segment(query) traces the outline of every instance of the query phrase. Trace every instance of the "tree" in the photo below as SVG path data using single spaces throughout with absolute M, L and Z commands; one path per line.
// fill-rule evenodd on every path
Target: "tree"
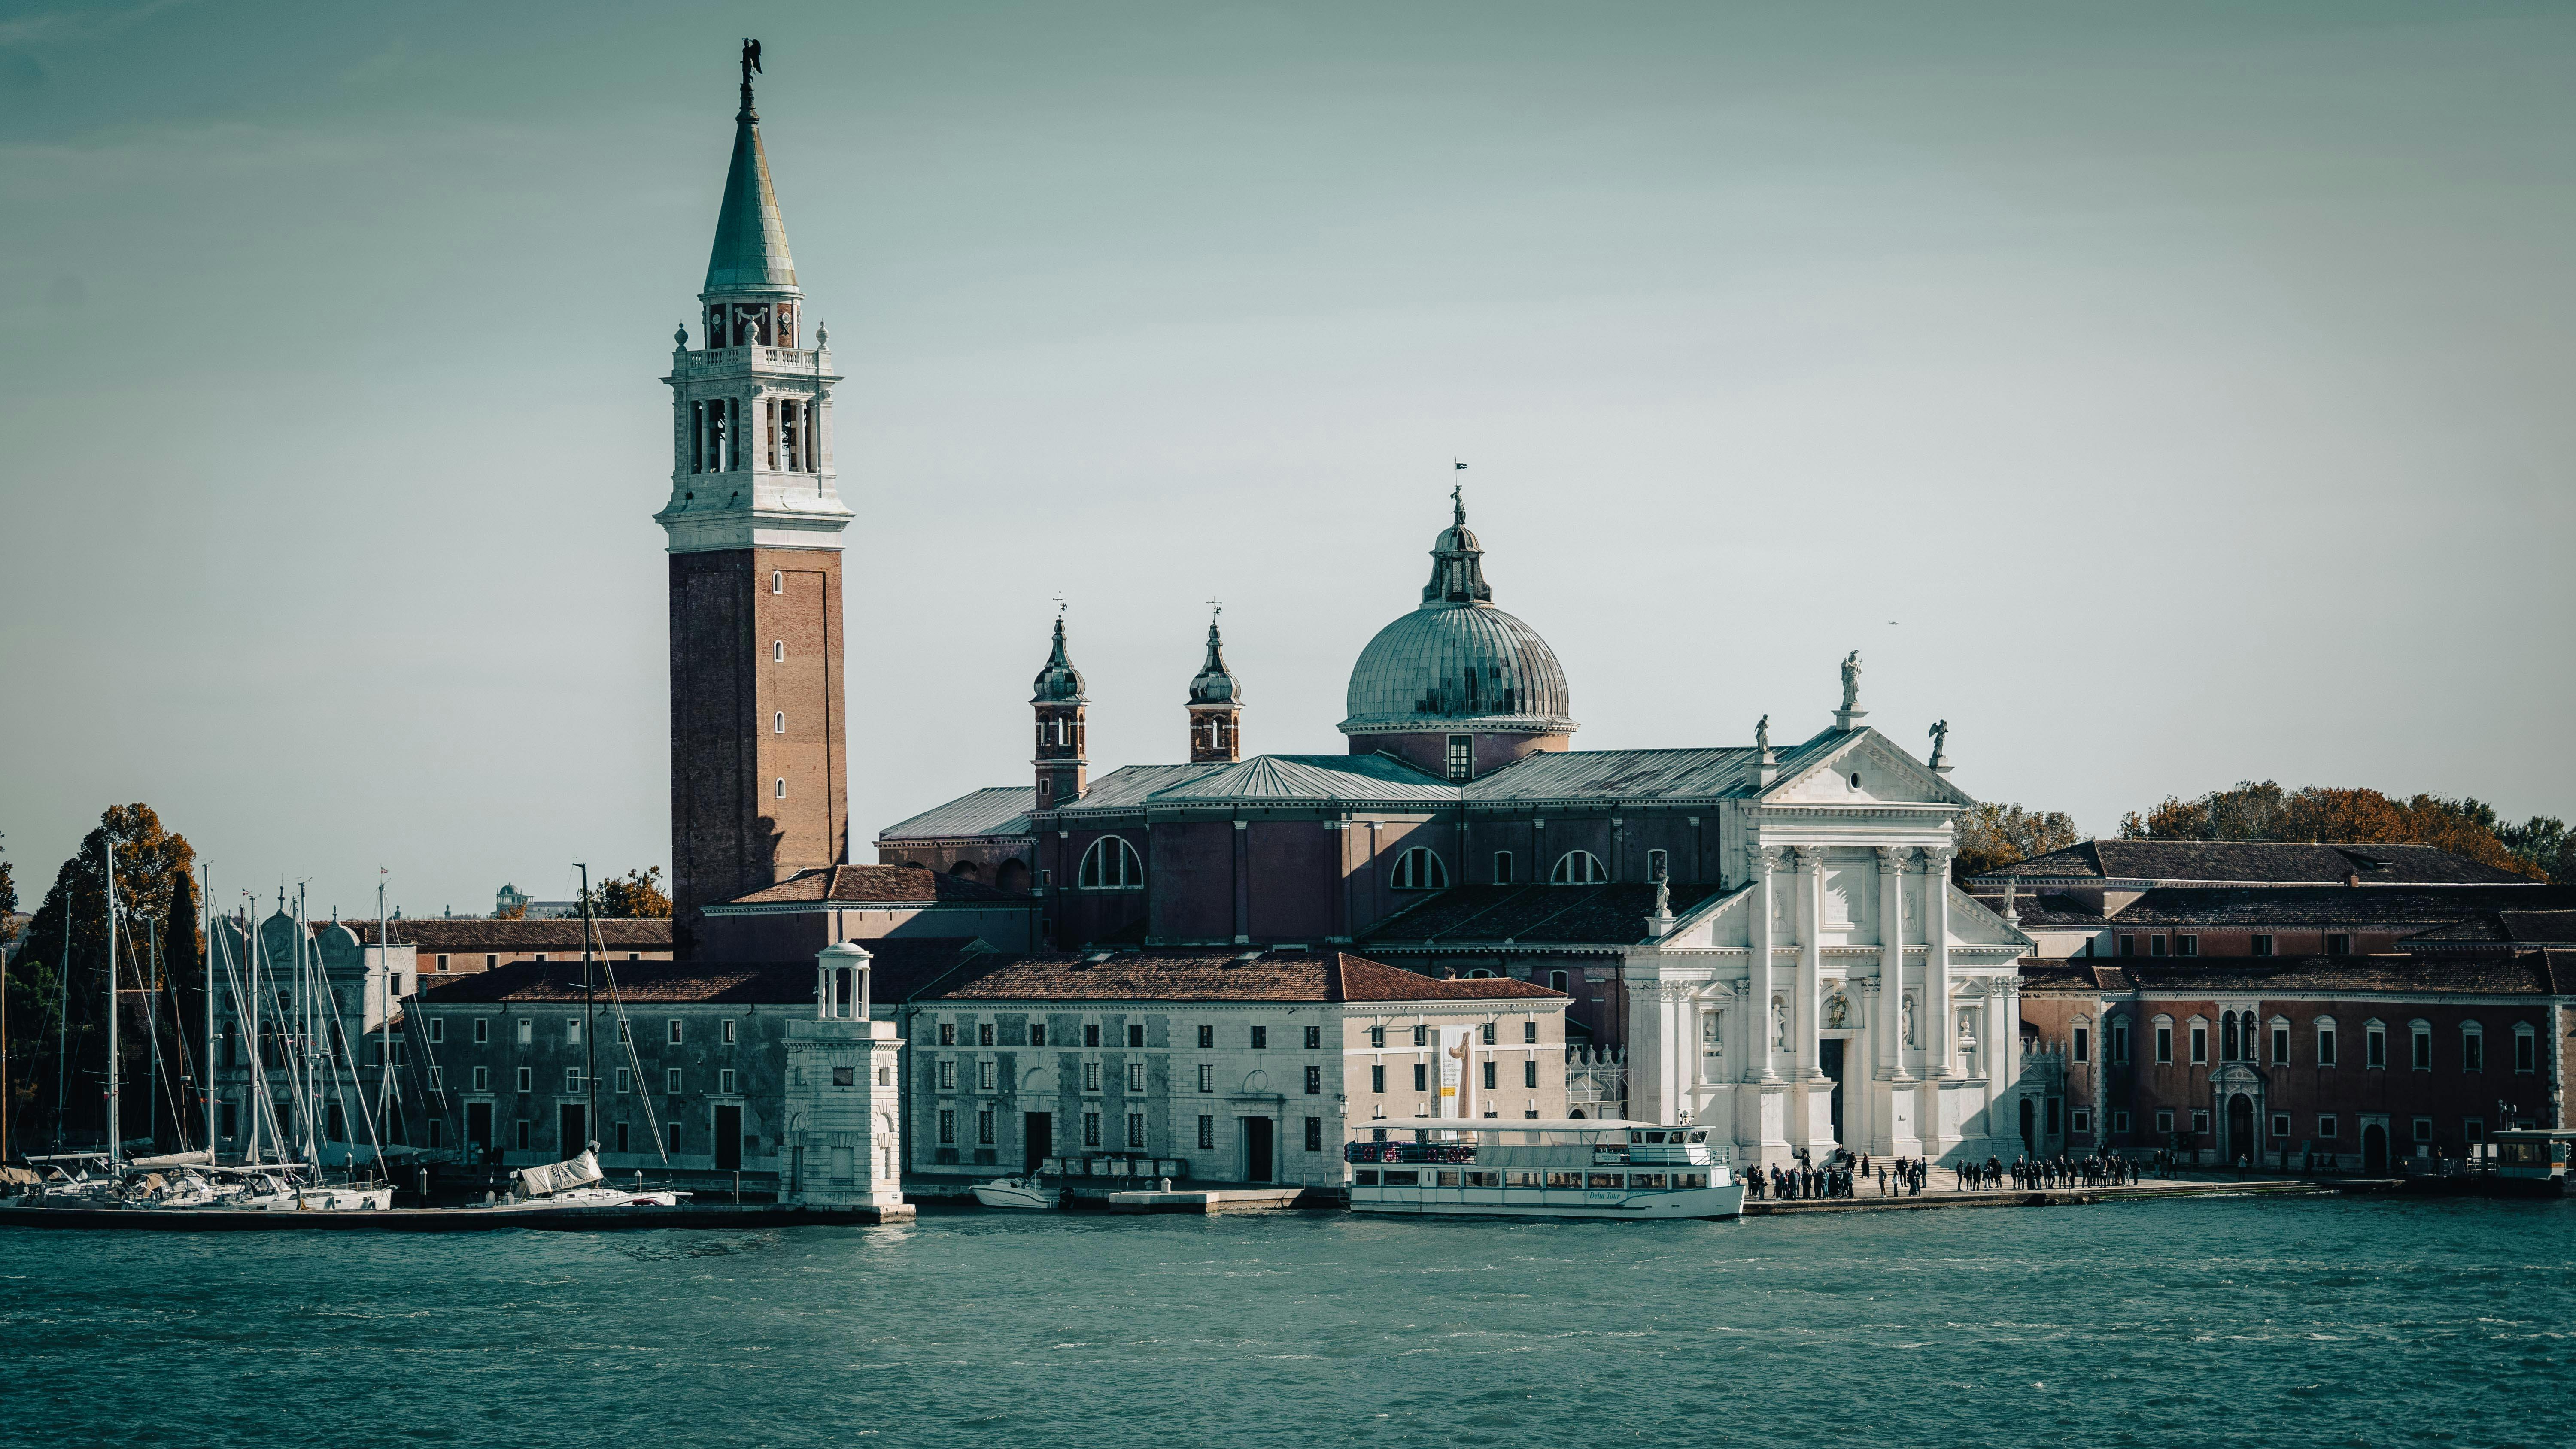
M 2564 827 L 2554 820 L 2536 816 L 2523 827 L 2505 826 L 2492 807 L 2471 797 L 2452 799 L 2423 793 L 2400 800 L 2373 789 L 2309 786 L 2286 792 L 2275 781 L 2250 782 L 2188 800 L 2170 797 L 2141 816 L 2135 811 L 2123 816 L 2120 827 L 2123 838 L 2200 840 L 2313 841 L 2342 844 L 2417 844 L 2440 849 L 2541 880 L 2558 874 L 2552 867 L 2564 849 Z M 2503 837 L 2511 832 L 2524 848 L 2511 848 Z
M 601 919 L 669 919 L 672 914 L 672 903 L 660 886 L 661 867 L 630 871 L 624 878 L 608 877 L 597 883 L 589 899 L 591 912 Z
M 2501 827 L 2494 832 L 2510 854 L 2554 883 L 2576 883 L 2576 834 L 2571 834 L 2564 822 L 2556 817 L 2534 816 L 2522 825 Z
M 2076 844 L 2083 838 L 2074 821 L 2065 812 L 2028 810 L 2020 804 L 1982 803 L 1959 818 L 1953 877 L 1965 879 Z

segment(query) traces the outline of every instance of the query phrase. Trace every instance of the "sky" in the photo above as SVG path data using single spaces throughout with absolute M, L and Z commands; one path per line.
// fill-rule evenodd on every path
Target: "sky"
M 0 5 L 0 828 L 29 902 L 107 804 L 146 800 L 209 862 L 218 904 L 304 880 L 321 910 L 487 913 L 497 885 L 568 896 L 577 859 L 611 872 L 669 861 L 665 569 L 670 333 L 696 310 L 730 138 L 738 39 L 764 40 L 763 135 L 812 321 L 831 328 L 846 546 L 853 841 L 972 787 L 1027 783 L 1027 698 L 1059 591 L 1090 696 L 1093 770 L 1178 759 L 1210 599 L 1219 599 L 1254 751 L 1337 752 L 1347 671 L 1373 632 L 1414 604 L 1459 477 L 1497 601 L 1553 644 L 1588 748 L 1747 744 L 1761 714 L 1788 740 L 1827 726 L 1845 651 L 1861 650 L 1868 721 L 1913 749 L 1945 718 L 1959 786 L 2114 832 L 2121 812 L 2251 778 L 2480 796 L 2511 816 L 2575 814 L 2571 444 L 2576 444 L 2576 9 L 2562 4 L 798 4 Z

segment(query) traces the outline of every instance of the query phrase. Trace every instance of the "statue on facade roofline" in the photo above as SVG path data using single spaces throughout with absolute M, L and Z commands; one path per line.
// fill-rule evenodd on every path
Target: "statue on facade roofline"
M 1858 708 L 1857 702 L 1860 671 L 1859 652 L 1855 649 L 1847 655 L 1841 666 L 1842 684 L 1842 711 L 1852 711 Z
M 1758 721 L 1756 731 L 1757 748 L 1767 757 L 1771 750 L 1768 716 L 1766 712 Z
M 1946 737 L 1949 730 L 1946 719 L 1935 721 L 1929 732 L 1933 747 L 1929 763 L 1932 768 L 1937 769 L 1941 767 L 1946 747 Z

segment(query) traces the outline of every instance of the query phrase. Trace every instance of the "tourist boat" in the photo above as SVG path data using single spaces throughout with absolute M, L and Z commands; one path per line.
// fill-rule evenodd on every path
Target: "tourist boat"
M 1634 1219 L 1728 1218 L 1741 1216 L 1745 1190 L 1720 1149 L 1710 1148 L 1708 1128 L 1654 1125 L 1609 1119 L 1528 1120 L 1484 1119 L 1407 1129 L 1417 1140 L 1346 1143 L 1352 1209 L 1357 1212 Z
M 2552 1194 L 2565 1192 L 2572 1149 L 2576 1149 L 2576 1129 L 2515 1128 L 2497 1130 L 2493 1135 L 2493 1175 L 2500 1190 Z
M 1060 1205 L 1061 1191 L 1044 1187 L 1041 1179 L 1003 1177 L 989 1183 L 975 1185 L 972 1190 L 978 1201 L 986 1207 L 1024 1209 L 1052 1209 Z

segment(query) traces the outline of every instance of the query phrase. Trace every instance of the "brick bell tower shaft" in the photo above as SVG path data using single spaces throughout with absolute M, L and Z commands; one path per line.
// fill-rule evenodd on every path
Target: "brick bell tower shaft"
M 853 515 L 837 496 L 832 444 L 830 357 L 820 328 L 808 343 L 796 277 L 758 128 L 751 78 L 760 52 L 745 42 L 740 111 L 700 307 L 703 347 L 692 351 L 681 327 L 667 378 L 674 402 L 674 465 L 669 500 L 656 517 L 668 536 L 673 903 L 676 944 L 683 957 L 694 952 L 698 909 L 848 857 L 841 536 Z

